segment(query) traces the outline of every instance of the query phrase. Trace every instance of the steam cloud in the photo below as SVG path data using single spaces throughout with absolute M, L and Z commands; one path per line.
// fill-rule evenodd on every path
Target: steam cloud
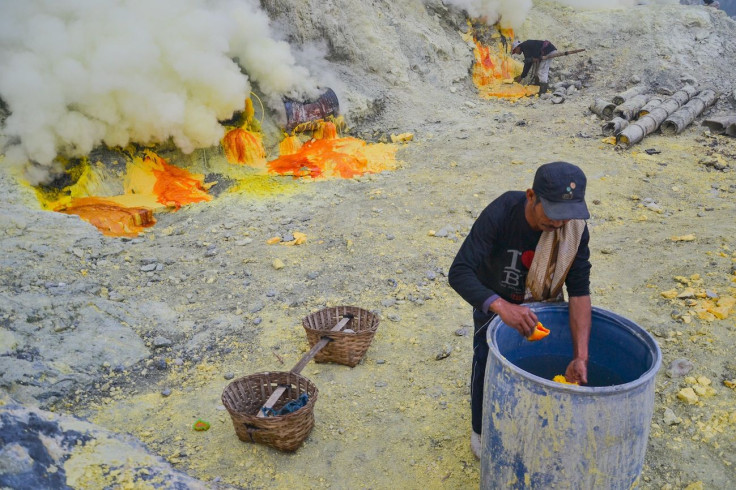
M 476 18 L 482 17 L 486 17 L 489 24 L 493 24 L 500 21 L 504 27 L 510 27 L 515 29 L 521 26 L 532 6 L 532 0 L 446 0 L 446 3 L 453 5 L 465 10 L 469 16 Z
M 489 24 L 500 21 L 502 26 L 516 29 L 520 27 L 532 6 L 532 0 L 445 0 L 445 2 L 463 9 L 472 17 L 486 17 Z M 599 9 L 628 7 L 646 3 L 669 4 L 678 4 L 680 0 L 560 0 L 556 1 L 561 4 L 582 9 Z
M 118 147 L 133 142 L 148 144 L 172 140 L 184 153 L 219 143 L 223 130 L 217 122 L 242 109 L 253 80 L 272 102 L 284 95 L 317 95 L 317 84 L 305 68 L 298 66 L 287 43 L 274 39 L 267 16 L 253 0 L 0 0 L 0 96 L 11 112 L 0 135 L 0 144 L 8 164 L 27 165 L 26 176 L 32 184 L 50 179 L 57 155 L 83 156 L 101 143 Z

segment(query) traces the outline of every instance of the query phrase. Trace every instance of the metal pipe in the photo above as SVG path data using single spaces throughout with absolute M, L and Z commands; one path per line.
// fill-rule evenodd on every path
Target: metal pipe
M 658 106 L 653 108 L 651 112 L 625 128 L 616 138 L 616 142 L 618 146 L 629 147 L 639 142 L 647 135 L 657 130 L 667 117 L 678 109 L 698 92 L 692 85 L 686 85 L 664 101 Z
M 708 108 L 715 104 L 718 98 L 716 94 L 713 90 L 704 90 L 692 98 L 683 106 L 670 115 L 661 125 L 661 130 L 663 134 L 672 135 L 679 134 L 688 126 L 701 114 Z
M 616 105 L 602 98 L 596 98 L 590 106 L 589 108 L 593 113 L 597 115 L 603 119 L 609 120 L 613 118 L 613 111 Z

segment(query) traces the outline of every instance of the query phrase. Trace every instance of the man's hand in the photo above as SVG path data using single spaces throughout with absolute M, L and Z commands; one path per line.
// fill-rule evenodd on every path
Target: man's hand
M 527 337 L 531 335 L 538 320 L 536 315 L 532 310 L 525 306 L 513 304 L 508 302 L 502 298 L 498 298 L 490 305 L 490 309 L 500 316 L 501 320 L 507 325 L 518 331 L 522 336 Z
M 521 83 L 521 76 L 518 76 L 514 78 L 514 81 L 517 83 Z
M 587 362 L 582 359 L 573 359 L 569 364 L 566 369 L 565 376 L 566 380 L 571 383 L 577 383 L 581 385 L 587 384 Z

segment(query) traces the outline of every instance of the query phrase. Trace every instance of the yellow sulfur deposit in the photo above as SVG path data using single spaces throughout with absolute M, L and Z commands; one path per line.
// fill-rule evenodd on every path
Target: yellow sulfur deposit
M 396 135 L 392 134 L 391 139 L 392 143 L 403 142 L 408 142 L 413 140 L 414 136 L 412 133 L 403 133 Z
M 578 383 L 570 382 L 569 383 L 564 375 L 557 375 L 553 377 L 552 381 L 557 382 L 563 384 L 574 385 L 578 386 Z
M 677 398 L 689 404 L 693 404 L 698 403 L 699 399 L 692 387 L 688 387 L 678 391 Z

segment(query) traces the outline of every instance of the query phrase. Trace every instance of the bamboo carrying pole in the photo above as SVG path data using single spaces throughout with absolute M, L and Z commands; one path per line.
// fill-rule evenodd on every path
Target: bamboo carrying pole
M 563 56 L 565 56 L 578 53 L 583 52 L 586 50 L 584 49 L 574 49 L 576 50 L 561 51 L 557 51 L 541 57 L 541 60 L 545 60 Z
M 698 92 L 692 85 L 686 85 L 664 101 L 658 106 L 653 108 L 651 112 L 625 128 L 622 132 L 617 135 L 616 142 L 618 146 L 629 147 L 639 142 L 647 135 L 657 130 L 667 117 L 678 109 Z
M 707 126 L 711 132 L 718 134 L 727 134 L 732 136 L 736 135 L 732 133 L 728 133 L 728 128 L 736 126 L 736 115 L 732 115 L 728 116 L 722 116 L 709 118 L 703 121 L 701 125 Z M 736 129 L 732 130 L 736 132 Z
M 332 339 L 324 335 L 310 350 L 289 372 L 299 374 L 301 371 L 317 353 L 329 343 Z M 266 413 L 267 409 L 272 409 L 286 390 L 287 386 L 279 386 L 270 396 L 258 412 L 257 417 L 260 418 L 266 417 Z M 337 323 L 330 331 L 340 331 L 353 317 L 351 316 L 346 316 Z
M 602 133 L 607 136 L 611 136 L 612 135 L 616 136 L 624 129 L 629 125 L 629 121 L 620 117 L 616 117 L 606 123 L 602 127 Z
M 621 93 L 614 96 L 612 102 L 617 106 L 622 104 L 628 100 L 638 95 L 645 93 L 649 89 L 644 85 L 639 85 L 632 87 Z
M 671 135 L 679 134 L 688 126 L 701 114 L 708 108 L 715 104 L 718 97 L 713 90 L 708 89 L 702 91 L 697 95 L 693 97 L 683 106 L 670 115 L 661 125 L 662 134 Z
M 601 119 L 609 120 L 613 118 L 613 111 L 616 106 L 612 103 L 604 99 L 596 98 L 589 108 L 594 114 L 598 115 Z
M 615 117 L 619 117 L 630 121 L 636 119 L 640 111 L 646 104 L 649 100 L 650 96 L 646 94 L 641 94 L 631 98 L 623 103 L 615 107 L 613 114 Z

